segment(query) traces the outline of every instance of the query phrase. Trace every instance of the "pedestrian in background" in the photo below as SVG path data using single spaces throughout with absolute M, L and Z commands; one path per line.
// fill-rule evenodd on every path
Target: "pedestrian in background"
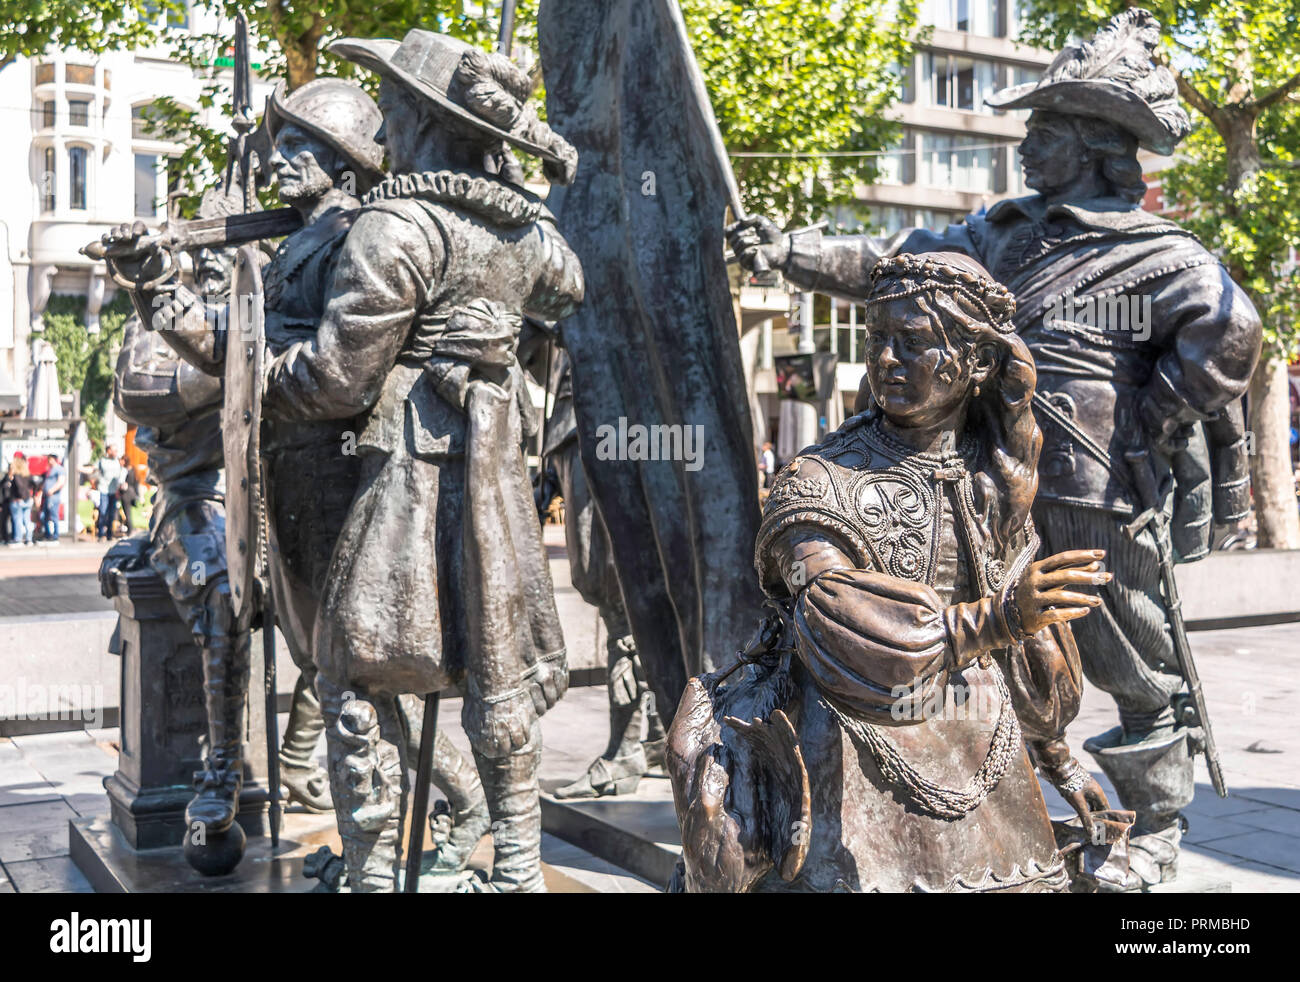
M 67 478 L 67 473 L 58 454 L 50 454 L 49 459 L 49 468 L 45 476 L 44 493 L 44 505 L 41 516 L 45 540 L 59 542 L 59 525 Z
M 0 475 L 0 543 L 7 545 L 13 541 L 12 522 L 8 506 L 10 491 L 12 484 L 12 478 L 10 474 L 10 467 L 6 465 Z
M 26 459 L 17 454 L 11 463 L 9 471 L 10 482 L 8 504 L 14 544 L 34 545 L 31 520 L 32 498 L 32 483 Z
M 116 448 L 110 444 L 94 468 L 99 499 L 99 513 L 96 540 L 111 539 L 114 516 L 117 508 L 117 492 L 122 476 L 122 467 L 118 459 Z
M 124 466 L 124 475 L 118 487 L 118 496 L 126 535 L 131 535 L 133 531 L 132 511 L 139 497 L 139 482 L 135 467 L 128 462 Z

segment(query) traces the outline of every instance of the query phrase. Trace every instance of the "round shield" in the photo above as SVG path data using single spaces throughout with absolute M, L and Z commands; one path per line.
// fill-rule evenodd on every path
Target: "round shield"
M 259 265 L 252 245 L 238 249 L 231 290 L 227 331 L 222 422 L 226 481 L 226 539 L 228 575 L 236 617 L 245 625 L 250 621 L 257 599 L 256 584 L 263 574 L 263 514 L 260 457 L 261 404 L 265 345 L 263 288 Z

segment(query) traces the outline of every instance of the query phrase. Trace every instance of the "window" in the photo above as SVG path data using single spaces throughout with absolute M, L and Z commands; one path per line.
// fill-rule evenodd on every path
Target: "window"
M 187 28 L 189 24 L 189 16 L 188 3 L 175 2 L 180 9 L 169 9 L 164 13 L 161 9 L 162 4 L 149 0 L 145 0 L 143 18 L 149 22 L 157 25 L 178 28 Z
M 951 212 L 925 208 L 916 210 L 915 217 L 915 226 L 938 233 L 944 232 L 950 224 L 960 224 L 965 216 Z
M 1002 0 L 925 0 L 921 13 L 921 23 L 932 25 L 937 28 L 984 36 L 1001 36 L 999 24 Z
M 69 100 L 69 122 L 70 126 L 85 127 L 89 126 L 89 113 L 91 102 L 83 100 Z
M 67 83 L 88 86 L 94 85 L 94 65 L 82 65 L 66 64 L 65 69 L 65 79 Z
M 984 99 L 996 90 L 995 65 L 991 62 L 949 55 L 928 53 L 925 58 L 925 73 L 929 83 L 930 101 L 933 106 L 991 114 L 992 110 L 985 105 Z
M 55 126 L 56 122 L 56 103 L 52 100 L 47 101 L 43 101 L 40 105 L 41 128 L 51 128 Z
M 891 235 L 909 226 L 907 211 L 903 208 L 895 206 L 872 206 L 869 210 L 869 227 L 874 234 L 882 236 Z
M 157 216 L 157 192 L 158 156 L 149 154 L 135 154 L 135 172 L 134 213 L 137 217 L 152 218 Z
M 921 139 L 920 168 L 920 183 L 927 186 L 992 194 L 995 189 L 994 147 L 989 146 L 987 137 L 972 137 L 924 134 Z
M 44 63 L 36 66 L 35 71 L 35 84 L 48 84 L 55 82 L 55 65 L 52 63 Z
M 141 105 L 132 107 L 132 135 L 134 139 L 156 140 L 164 138 L 157 131 L 158 122 L 148 115 L 148 105 Z
M 85 147 L 72 147 L 68 149 L 69 166 L 70 208 L 84 210 L 87 206 L 86 202 L 87 166 L 87 151 Z
M 46 147 L 43 152 L 43 168 L 40 176 L 41 202 L 42 210 L 47 212 L 55 210 L 57 201 L 56 195 L 57 175 L 55 149 Z

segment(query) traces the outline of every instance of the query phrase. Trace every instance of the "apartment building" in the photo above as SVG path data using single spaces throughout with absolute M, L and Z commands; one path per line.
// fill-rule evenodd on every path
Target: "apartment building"
M 205 124 L 221 129 L 229 125 L 220 109 L 199 106 L 205 78 L 170 56 L 167 44 L 150 48 L 100 54 L 54 50 L 39 58 L 20 58 L 0 71 L 0 120 L 7 135 L 0 156 L 0 272 L 0 415 L 23 408 L 34 361 L 40 356 L 38 334 L 50 296 L 68 293 L 86 298 L 86 330 L 97 332 L 99 312 L 117 290 L 104 265 L 79 254 L 79 248 L 116 224 L 140 220 L 153 227 L 165 219 L 168 193 L 175 188 L 175 170 L 167 164 L 182 148 L 153 137 L 146 123 L 145 108 L 164 93 L 186 108 L 198 109 Z M 173 17 L 167 25 L 168 32 L 233 33 L 232 23 L 203 10 Z M 270 83 L 255 81 L 255 104 L 260 106 L 271 89 Z M 208 72 L 230 72 L 230 58 L 218 56 Z
M 891 154 L 883 159 L 882 176 L 875 185 L 858 189 L 859 204 L 837 215 L 842 225 L 889 233 L 910 225 L 940 229 L 1001 199 L 1025 194 L 1015 149 L 1025 134 L 1026 111 L 1003 113 L 984 106 L 984 98 L 1003 87 L 1038 80 L 1054 53 L 1022 45 L 1012 39 L 1020 32 L 1016 0 L 924 0 L 920 22 L 931 27 L 930 36 L 901 71 L 902 94 L 894 116 L 903 124 L 902 136 Z
M 1002 199 L 1027 194 L 1015 149 L 1025 135 L 1026 111 L 1000 112 L 985 106 L 984 98 L 1002 87 L 1038 80 L 1055 53 L 1016 43 L 1019 26 L 1017 0 L 923 0 L 919 23 L 932 28 L 927 39 L 918 45 L 909 64 L 899 67 L 901 98 L 892 115 L 902 124 L 901 138 L 881 162 L 881 176 L 875 184 L 858 186 L 854 204 L 840 207 L 830 218 L 831 231 L 888 235 L 908 226 L 941 229 Z M 791 327 L 791 296 L 781 288 L 746 288 L 742 292 L 742 330 L 758 325 L 754 334 L 742 337 L 742 350 L 752 363 L 756 443 L 772 437 L 782 458 L 835 427 L 850 409 L 864 368 L 858 312 L 852 305 L 823 298 L 804 304 Z M 804 378 L 810 370 L 819 379 L 817 400 L 812 405 L 781 397 L 778 391 L 788 377 Z

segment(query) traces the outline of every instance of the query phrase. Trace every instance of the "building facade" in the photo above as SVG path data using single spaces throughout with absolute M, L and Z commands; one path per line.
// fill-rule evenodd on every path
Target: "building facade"
M 153 229 L 166 217 L 168 191 L 175 190 L 175 168 L 168 165 L 182 149 L 151 134 L 144 110 L 161 95 L 168 95 L 180 106 L 199 111 L 202 123 L 222 130 L 228 126 L 227 117 L 217 108 L 201 109 L 201 96 L 212 72 L 230 72 L 229 58 L 218 57 L 205 75 L 172 58 L 166 38 L 154 47 L 100 54 L 57 50 L 38 58 L 20 58 L 0 70 L 0 118 L 8 135 L 0 152 L 0 183 L 7 191 L 0 199 L 0 413 L 12 413 L 25 407 L 43 315 L 51 296 L 64 293 L 86 298 L 86 330 L 97 333 L 99 312 L 116 290 L 104 266 L 80 254 L 80 248 L 117 224 L 141 220 Z M 166 32 L 233 33 L 231 20 L 195 10 L 190 17 L 174 17 Z M 260 106 L 271 89 L 269 83 L 255 82 L 255 105 Z
M 938 230 L 1003 198 L 1026 194 L 1015 149 L 1025 134 L 1027 111 L 1001 112 L 985 106 L 984 99 L 1001 88 L 1038 80 L 1054 53 L 1022 45 L 1013 40 L 1020 28 L 1016 0 L 923 0 L 920 23 L 931 28 L 928 40 L 918 45 L 911 62 L 901 68 L 901 100 L 893 116 L 904 125 L 901 138 L 882 164 L 880 181 L 858 189 L 859 204 L 837 215 L 840 225 L 884 233 L 915 226 Z
M 856 188 L 856 201 L 828 216 L 832 231 L 887 235 L 908 227 L 943 228 L 1000 200 L 1027 194 L 1015 149 L 1026 134 L 1027 111 L 999 112 L 984 105 L 985 97 L 1004 87 L 1038 80 L 1055 53 L 1015 42 L 1020 29 L 1017 0 L 923 0 L 918 20 L 931 31 L 917 47 L 910 62 L 900 67 L 900 100 L 891 115 L 903 125 L 898 143 L 882 158 L 878 182 Z M 792 297 L 782 288 L 745 287 L 741 290 L 742 352 L 750 361 L 756 443 L 772 438 L 782 459 L 834 428 L 850 409 L 864 369 L 860 308 L 825 297 L 805 298 L 791 322 Z M 782 397 L 783 380 L 792 373 L 807 375 L 806 356 L 812 356 L 819 389 L 813 407 Z

